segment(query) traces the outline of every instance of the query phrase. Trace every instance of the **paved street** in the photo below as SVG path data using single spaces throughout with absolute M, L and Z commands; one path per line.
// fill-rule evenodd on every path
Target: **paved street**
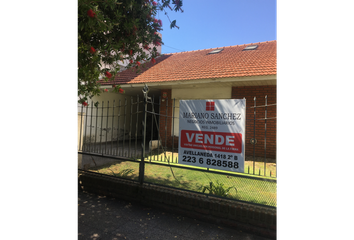
M 131 203 L 127 201 L 104 197 L 85 192 L 78 191 L 78 239 L 97 239 L 118 240 L 122 239 L 139 240 L 147 239 L 158 240 L 176 240 L 174 239 L 194 240 L 221 239 L 226 240 L 230 239 L 245 240 L 268 240 L 268 238 L 261 237 L 230 228 L 193 219 L 164 211 L 159 209 L 143 206 L 137 203 Z

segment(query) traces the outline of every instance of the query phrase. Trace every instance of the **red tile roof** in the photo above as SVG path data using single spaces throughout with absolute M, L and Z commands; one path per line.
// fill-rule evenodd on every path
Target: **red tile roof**
M 121 72 L 115 77 L 114 81 L 106 82 L 102 82 L 103 85 L 108 84 L 127 84 L 157 82 L 163 82 L 178 81 L 217 78 L 227 78 L 251 76 L 255 76 L 276 75 L 276 40 L 272 41 L 218 48 L 168 54 L 166 54 L 156 59 L 156 64 L 146 63 L 144 67 L 141 64 L 140 72 L 136 73 L 136 68 L 132 68 Z M 242 50 L 246 47 L 251 45 L 259 45 L 255 50 Z M 223 48 L 224 50 L 216 54 L 207 54 L 213 50 Z

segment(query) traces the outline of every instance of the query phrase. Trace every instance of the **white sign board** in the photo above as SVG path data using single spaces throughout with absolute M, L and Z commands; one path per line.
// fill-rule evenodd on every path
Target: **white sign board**
M 245 138 L 245 117 L 246 99 L 228 99 L 226 100 L 180 100 L 179 125 L 179 144 L 178 163 L 200 167 L 210 168 L 228 171 L 239 172 L 244 172 Z

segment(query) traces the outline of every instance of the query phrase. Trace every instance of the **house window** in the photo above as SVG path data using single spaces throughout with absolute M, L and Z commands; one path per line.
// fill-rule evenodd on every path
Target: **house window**
M 214 50 L 208 53 L 208 55 L 211 54 L 215 54 L 219 53 L 225 49 L 217 49 L 215 50 Z
M 252 46 L 248 46 L 243 49 L 244 50 L 253 50 L 257 48 L 259 46 L 257 45 L 250 45 Z

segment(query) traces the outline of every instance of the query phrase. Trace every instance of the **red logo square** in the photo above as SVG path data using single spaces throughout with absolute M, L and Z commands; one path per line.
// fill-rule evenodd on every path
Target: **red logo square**
M 206 111 L 214 111 L 215 109 L 215 102 L 206 102 Z

